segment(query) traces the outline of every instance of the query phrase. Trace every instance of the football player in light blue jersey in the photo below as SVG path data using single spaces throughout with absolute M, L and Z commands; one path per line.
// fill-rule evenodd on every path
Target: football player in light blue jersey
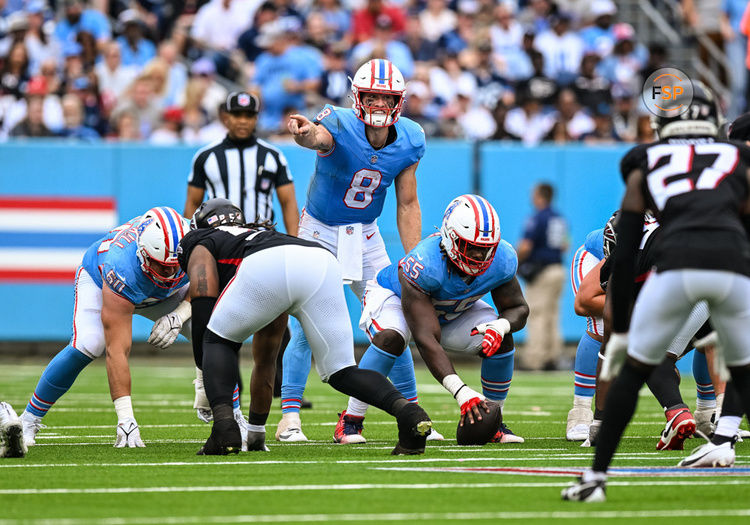
M 408 343 L 413 338 L 422 357 L 435 378 L 455 397 L 461 410 L 461 420 L 472 421 L 487 409 L 485 398 L 504 404 L 512 380 L 514 347 L 511 333 L 520 330 L 525 325 L 529 310 L 516 277 L 518 262 L 513 246 L 501 239 L 498 214 L 487 200 L 475 195 L 462 195 L 451 202 L 445 212 L 440 232 L 424 239 L 400 261 L 381 270 L 374 281 L 367 282 L 360 327 L 366 331 L 372 342 L 365 355 L 373 354 L 374 369 L 387 376 L 398 356 L 408 352 Z M 456 373 L 445 351 L 482 356 L 481 377 L 483 395 L 466 386 Z M 349 443 L 361 442 L 362 421 L 353 421 L 339 420 L 335 433 L 337 441 Z M 492 441 L 504 443 L 524 441 L 502 423 Z M 363 413 L 366 407 L 359 401 L 350 397 L 348 411 Z M 479 299 L 489 293 L 496 308 Z
M 312 122 L 302 115 L 292 115 L 288 123 L 289 130 L 298 144 L 317 151 L 315 171 L 309 186 L 306 203 L 300 220 L 299 237 L 317 241 L 335 254 L 341 265 L 344 281 L 361 300 L 367 280 L 373 279 L 378 271 L 390 263 L 376 220 L 381 213 L 388 188 L 394 185 L 397 199 L 397 226 L 405 252 L 411 250 L 421 239 L 421 213 L 417 197 L 416 170 L 425 150 L 425 133 L 418 124 L 400 115 L 404 99 L 405 81 L 397 68 L 388 60 L 374 59 L 360 67 L 352 80 L 353 108 L 343 108 L 326 105 Z M 283 358 L 282 415 L 275 438 L 284 441 L 306 441 L 299 416 L 300 403 L 310 369 L 310 348 L 298 323 L 292 319 L 292 339 Z M 416 383 L 410 354 L 404 353 L 390 378 L 404 396 L 411 401 L 416 401 Z M 439 437 L 434 430 L 431 438 Z
M 131 400 L 131 383 L 128 359 L 132 342 L 132 315 L 136 314 L 155 320 L 148 342 L 160 348 L 168 348 L 181 332 L 189 338 L 191 310 L 190 303 L 185 300 L 189 281 L 177 262 L 177 245 L 188 229 L 187 221 L 171 208 L 157 207 L 111 231 L 88 249 L 76 273 L 72 339 L 66 347 L 56 355 L 45 369 L 21 418 L 26 446 L 34 445 L 43 417 L 57 400 L 69 390 L 79 373 L 94 359 L 106 353 L 106 365 L 111 394 L 118 418 L 115 447 L 144 447 L 134 415 Z

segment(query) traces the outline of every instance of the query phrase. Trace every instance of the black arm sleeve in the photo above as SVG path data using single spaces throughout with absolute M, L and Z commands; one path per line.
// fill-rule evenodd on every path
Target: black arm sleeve
M 191 300 L 192 316 L 192 322 L 191 331 L 193 351 L 195 363 L 198 368 L 202 370 L 203 354 L 203 337 L 213 309 L 217 301 L 217 297 L 196 297 Z
M 633 294 L 633 286 L 635 274 L 635 262 L 638 248 L 643 230 L 643 213 L 622 210 L 616 228 L 618 244 L 613 257 L 612 268 L 612 283 L 611 281 L 613 304 L 613 332 L 618 333 L 624 333 L 628 331 L 630 319 L 630 307 Z
M 741 220 L 747 234 L 749 238 L 750 236 L 750 214 L 745 214 L 741 216 Z

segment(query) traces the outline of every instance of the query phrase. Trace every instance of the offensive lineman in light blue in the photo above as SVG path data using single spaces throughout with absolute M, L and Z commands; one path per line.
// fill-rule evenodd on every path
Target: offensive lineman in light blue
M 399 117 L 404 99 L 405 83 L 402 75 L 390 61 L 375 58 L 360 67 L 352 80 L 353 108 L 343 108 L 326 105 L 313 122 L 301 115 L 292 115 L 288 123 L 289 130 L 297 144 L 318 151 L 315 172 L 308 188 L 307 201 L 300 220 L 299 237 L 317 241 L 335 254 L 341 265 L 344 284 L 350 284 L 352 290 L 361 300 L 367 280 L 374 278 L 377 272 L 390 263 L 376 220 L 381 213 L 388 187 L 394 185 L 397 199 L 397 226 L 405 252 L 411 250 L 421 239 L 421 213 L 417 197 L 416 170 L 425 150 L 425 138 L 423 129 L 411 120 Z M 310 348 L 298 323 L 292 320 L 292 339 L 283 357 L 282 416 L 275 438 L 282 441 L 307 441 L 302 432 L 299 411 L 301 399 L 310 369 Z M 407 399 L 416 402 L 416 383 L 411 355 L 405 352 L 390 379 Z
M 435 378 L 454 396 L 461 410 L 461 424 L 481 415 L 481 410 L 486 408 L 485 398 L 495 401 L 502 407 L 507 396 L 512 377 L 514 348 L 511 333 L 520 330 L 525 325 L 529 310 L 515 274 L 519 263 L 513 247 L 501 238 L 498 214 L 487 200 L 477 195 L 462 195 L 451 202 L 445 212 L 439 234 L 434 234 L 423 240 L 400 261 L 382 269 L 374 280 L 367 283 L 360 326 L 374 342 L 367 352 L 373 354 L 374 369 L 387 376 L 398 355 L 404 355 L 412 336 L 422 357 Z M 457 375 L 445 351 L 482 356 L 481 377 L 483 395 L 469 388 Z M 343 442 L 362 442 L 361 427 L 340 423 L 335 431 L 344 435 Z M 524 442 L 502 423 L 491 441 L 498 443 Z M 347 411 L 363 413 L 367 406 L 351 397 Z M 480 299 L 487 293 L 491 294 L 496 309 Z

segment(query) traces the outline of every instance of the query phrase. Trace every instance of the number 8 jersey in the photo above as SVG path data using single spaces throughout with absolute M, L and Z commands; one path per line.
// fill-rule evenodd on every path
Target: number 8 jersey
M 389 128 L 389 138 L 384 148 L 374 149 L 365 136 L 365 124 L 357 118 L 352 109 L 326 105 L 314 120 L 316 124 L 324 126 L 331 134 L 334 140 L 334 147 L 327 153 L 318 153 L 314 174 L 309 185 L 305 210 L 314 218 L 328 225 L 340 225 L 356 223 L 370 224 L 381 214 L 388 188 L 402 171 L 420 160 L 425 152 L 425 136 L 421 126 L 403 116 Z
M 658 271 L 682 268 L 723 270 L 750 275 L 750 243 L 740 218 L 749 191 L 748 172 L 750 165 L 750 149 L 741 142 L 701 137 L 697 138 L 669 138 L 650 144 L 636 146 L 627 153 L 621 162 L 621 172 L 625 181 L 637 169 L 644 174 L 642 190 L 647 205 L 654 213 L 661 226 L 661 240 L 655 247 L 655 264 Z

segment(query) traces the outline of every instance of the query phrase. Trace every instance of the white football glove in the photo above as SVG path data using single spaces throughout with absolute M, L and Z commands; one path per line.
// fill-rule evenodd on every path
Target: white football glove
M 141 438 L 139 428 L 137 423 L 133 418 L 130 418 L 119 421 L 116 430 L 116 441 L 114 445 L 115 448 L 127 448 L 145 447 L 145 445 Z
M 500 348 L 504 336 L 509 333 L 511 328 L 508 320 L 504 318 L 500 318 L 490 322 L 479 324 L 471 330 L 470 335 L 474 336 L 480 334 L 484 335 L 482 342 L 482 351 L 486 357 L 490 357 L 496 353 Z
M 161 349 L 165 349 L 172 345 L 178 336 L 183 325 L 191 316 L 191 307 L 189 302 L 183 301 L 174 310 L 155 321 L 148 339 L 149 343 Z
M 604 381 L 611 381 L 618 375 L 625 361 L 628 345 L 628 337 L 627 333 L 612 333 L 606 346 L 603 365 L 601 369 L 600 378 Z

